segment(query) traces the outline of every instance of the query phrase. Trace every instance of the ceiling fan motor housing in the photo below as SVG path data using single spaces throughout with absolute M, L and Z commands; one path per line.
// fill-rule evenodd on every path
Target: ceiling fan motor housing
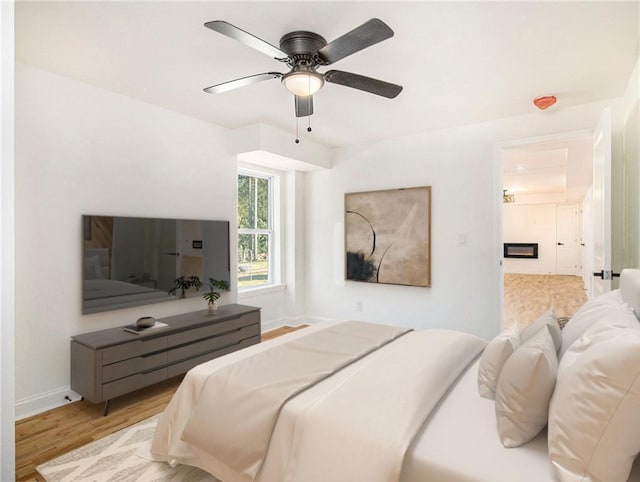
M 288 54 L 298 63 L 299 60 L 311 61 L 316 52 L 327 44 L 326 40 L 321 36 L 315 33 L 307 31 L 294 31 L 283 36 L 280 41 L 280 49 Z

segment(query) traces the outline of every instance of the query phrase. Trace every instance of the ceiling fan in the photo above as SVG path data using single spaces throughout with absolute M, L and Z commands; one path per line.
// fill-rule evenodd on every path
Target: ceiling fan
M 295 106 L 296 118 L 313 115 L 313 96 L 326 82 L 342 85 L 389 98 L 395 98 L 402 90 L 402 86 L 345 71 L 333 70 L 321 73 L 316 70 L 320 67 L 328 66 L 350 55 L 394 36 L 393 30 L 381 20 L 374 18 L 329 43 L 321 36 L 313 32 L 305 31 L 296 31 L 288 33 L 281 38 L 278 48 L 255 36 L 225 21 L 218 20 L 205 23 L 205 27 L 227 36 L 259 51 L 287 65 L 290 69 L 287 73 L 273 72 L 260 73 L 210 86 L 203 90 L 208 93 L 220 93 L 270 79 L 281 79 L 282 84 L 295 96 Z

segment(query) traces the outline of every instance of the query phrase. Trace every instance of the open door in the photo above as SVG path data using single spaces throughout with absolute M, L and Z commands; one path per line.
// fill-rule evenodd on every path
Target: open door
M 593 182 L 592 191 L 593 237 L 592 244 L 593 274 L 590 292 L 591 297 L 597 296 L 611 290 L 611 282 L 613 275 L 611 249 L 611 234 L 612 230 L 611 221 L 611 110 L 606 107 L 594 132 L 593 143 Z

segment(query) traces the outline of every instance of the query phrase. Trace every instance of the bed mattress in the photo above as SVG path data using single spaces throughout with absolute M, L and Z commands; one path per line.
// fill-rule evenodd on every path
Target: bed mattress
M 482 481 L 502 481 L 537 482 L 555 479 L 548 459 L 546 429 L 532 441 L 520 447 L 507 449 L 502 446 L 498 434 L 494 409 L 494 401 L 482 398 L 478 395 L 477 382 L 478 359 L 460 378 L 432 413 L 421 430 L 405 462 L 403 480 L 407 482 L 434 480 L 441 482 Z
M 420 432 L 405 462 L 402 482 L 423 482 L 429 480 L 441 482 L 513 482 L 536 482 L 557 480 L 553 473 L 548 457 L 546 429 L 530 442 L 518 448 L 504 448 L 499 440 L 494 409 L 494 401 L 479 397 L 477 387 L 478 359 L 460 378 L 432 413 Z M 636 460 L 629 481 L 640 482 L 640 463 Z

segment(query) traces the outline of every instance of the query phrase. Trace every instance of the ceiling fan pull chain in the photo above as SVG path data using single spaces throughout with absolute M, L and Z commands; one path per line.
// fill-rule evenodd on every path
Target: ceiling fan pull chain
M 295 143 L 298 144 L 300 143 L 299 134 L 298 132 L 299 128 L 299 124 L 298 117 L 296 117 L 296 134 Z
M 307 133 L 312 131 L 311 126 L 311 115 L 307 115 L 308 121 Z M 307 80 L 308 80 L 308 92 L 311 92 L 311 76 L 309 76 Z

